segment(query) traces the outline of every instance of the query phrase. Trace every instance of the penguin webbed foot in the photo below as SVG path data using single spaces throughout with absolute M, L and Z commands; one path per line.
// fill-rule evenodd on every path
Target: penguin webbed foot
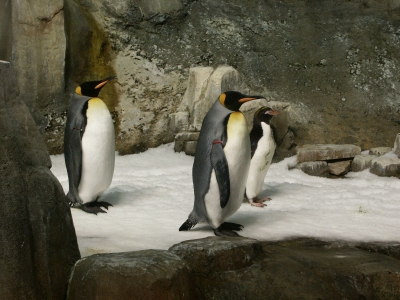
M 249 201 L 252 206 L 261 207 L 267 206 L 268 205 L 262 202 L 273 200 L 269 197 L 266 197 L 259 199 L 256 197 L 254 198 L 249 198 Z
M 105 213 L 107 212 L 103 210 L 102 207 L 108 210 L 108 207 L 113 205 L 109 203 L 102 201 L 96 201 L 98 200 L 91 202 L 83 204 L 81 207 L 82 210 L 88 213 L 92 213 L 97 215 L 97 213 Z
M 217 236 L 223 236 L 240 237 L 240 235 L 236 232 L 234 231 L 241 231 L 244 227 L 240 224 L 228 222 L 223 222 L 218 228 L 214 229 L 214 234 Z

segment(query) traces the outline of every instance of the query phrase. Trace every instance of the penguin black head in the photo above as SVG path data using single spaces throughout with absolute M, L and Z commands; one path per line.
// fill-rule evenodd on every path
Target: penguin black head
M 262 96 L 248 96 L 236 91 L 227 91 L 220 95 L 219 99 L 220 103 L 228 109 L 234 111 L 238 111 L 243 103 L 253 100 L 258 99 L 264 99 L 264 97 Z
M 279 112 L 268 107 L 262 107 L 256 111 L 254 115 L 254 124 L 259 124 L 262 122 L 267 123 L 265 124 L 270 124 L 272 117 L 279 114 Z
M 102 87 L 106 85 L 109 81 L 117 77 L 115 76 L 111 76 L 103 80 L 97 81 L 91 81 L 85 82 L 81 84 L 76 88 L 75 93 L 79 94 L 80 95 L 91 97 L 97 97 Z

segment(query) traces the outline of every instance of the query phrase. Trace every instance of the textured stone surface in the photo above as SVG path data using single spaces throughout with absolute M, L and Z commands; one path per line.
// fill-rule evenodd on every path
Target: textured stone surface
M 65 97 L 65 64 L 66 42 L 64 20 L 63 0 L 39 0 L 34 2 L 27 0 L 17 0 L 12 2 L 11 8 L 12 12 L 11 40 L 12 44 L 12 52 L 11 61 L 17 73 L 17 82 L 21 95 L 32 114 L 37 125 L 42 133 L 46 133 L 46 138 L 51 148 L 57 148 L 59 153 L 62 147 L 63 128 L 56 124 L 55 119 L 52 123 L 47 116 L 51 114 L 60 114 L 65 111 L 67 104 Z
M 208 237 L 202 239 L 185 241 L 175 245 L 168 250 L 176 254 L 188 264 L 192 272 L 208 275 L 216 270 L 221 271 L 229 271 L 241 269 L 250 266 L 254 257 L 261 253 L 261 243 L 256 240 L 246 238 L 212 237 Z
M 400 178 L 400 159 L 396 159 L 388 157 L 383 156 L 373 159 L 371 163 L 370 172 L 376 175 L 380 176 L 389 177 L 393 176 L 398 177 Z
M 115 116 L 118 140 L 117 149 L 122 153 L 137 152 L 173 140 L 172 120 L 169 116 L 177 112 L 183 100 L 191 67 L 214 68 L 219 65 L 229 65 L 239 72 L 250 92 L 265 95 L 268 100 L 289 103 L 296 117 L 290 126 L 286 140 L 298 145 L 322 143 L 355 144 L 367 150 L 375 145 L 392 146 L 394 136 L 399 132 L 397 103 L 399 91 L 395 78 L 399 77 L 399 39 L 397 30 L 399 18 L 397 1 L 389 0 L 354 1 L 326 0 L 314 2 L 294 1 L 227 1 L 155 0 L 151 1 L 67 0 L 65 6 L 68 41 L 68 55 L 66 63 L 67 91 L 71 91 L 75 84 L 85 79 L 117 73 L 118 83 L 110 93 L 116 96 L 108 105 Z M 193 124 L 188 121 L 198 115 L 194 113 L 179 119 L 186 125 Z M 51 120 L 61 120 L 57 114 Z M 379 127 L 375 126 L 379 113 Z
M 351 165 L 352 160 L 343 160 L 345 161 L 332 162 L 328 162 L 328 164 L 329 172 L 334 175 L 339 176 L 347 174 L 350 171 Z
M 390 152 L 391 150 L 392 152 L 392 148 L 390 147 L 374 147 L 369 150 L 369 154 L 371 155 L 378 156 L 378 157 Z
M 297 149 L 297 159 L 299 163 L 302 162 L 314 161 L 331 160 L 337 159 L 352 158 L 361 153 L 361 148 L 357 146 L 348 144 L 339 145 L 329 144 L 318 144 L 316 145 L 309 145 L 299 146 Z
M 395 140 L 394 145 L 394 146 L 393 150 L 396 155 L 398 155 L 399 159 L 400 157 L 400 133 L 398 133 Z
M 231 238 L 209 237 L 203 239 L 186 241 L 173 246 L 167 251 L 157 251 L 153 250 L 114 254 L 103 254 L 91 256 L 79 261 L 72 276 L 68 300 L 83 299 L 158 299 L 217 299 L 296 299 L 398 299 L 400 295 L 400 244 L 349 244 L 337 242 L 331 243 L 305 238 L 275 242 L 261 242 L 246 238 Z
M 1 201 L 0 218 L 0 235 L 1 239 L 0 254 L 0 297 L 5 300 L 18 299 L 65 299 L 68 277 L 73 265 L 80 257 L 70 209 L 66 202 L 64 193 L 60 184 L 50 171 L 51 162 L 42 137 L 39 132 L 29 111 L 24 102 L 26 95 L 19 92 L 13 65 L 0 63 L 0 197 Z
M 351 164 L 351 170 L 355 172 L 359 172 L 364 170 L 370 168 L 372 160 L 376 158 L 376 156 L 375 155 L 361 154 L 355 156 Z
M 298 163 L 295 168 L 302 170 L 305 173 L 312 176 L 329 177 L 329 170 L 328 163 L 325 161 L 313 161 L 311 162 L 306 162 Z
M 146 250 L 142 251 L 121 253 L 98 254 L 83 258 L 75 265 L 69 286 L 67 300 L 92 299 L 102 300 L 103 299 L 152 299 L 156 300 L 161 299 L 193 299 L 194 291 L 191 281 L 189 270 L 183 261 L 177 256 L 169 252 L 158 250 Z

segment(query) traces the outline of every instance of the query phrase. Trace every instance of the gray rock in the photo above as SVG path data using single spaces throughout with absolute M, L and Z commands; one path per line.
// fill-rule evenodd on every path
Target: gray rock
M 181 132 L 177 134 L 176 133 L 175 140 L 178 141 L 197 141 L 199 136 L 199 132 L 192 132 L 184 131 L 186 132 Z
M 328 163 L 329 172 L 334 175 L 339 176 L 347 174 L 350 170 L 352 160 L 343 160 L 345 161 L 329 162 Z
M 380 176 L 389 177 L 393 176 L 398 177 L 400 178 L 400 159 L 396 159 L 388 157 L 383 156 L 373 159 L 371 163 L 370 172 L 376 175 Z
M 369 154 L 371 155 L 378 156 L 378 157 L 383 155 L 392 151 L 392 148 L 388 147 L 374 147 L 376 148 L 372 148 L 369 150 Z
M 189 155 L 194 156 L 196 152 L 197 142 L 198 141 L 186 141 L 185 144 L 185 151 L 184 149 L 185 154 Z
M 396 137 L 394 145 L 394 149 L 393 150 L 396 155 L 398 155 L 399 159 L 400 157 L 400 133 L 398 133 Z
M 351 164 L 351 170 L 355 172 L 359 172 L 364 170 L 370 168 L 372 160 L 376 158 L 376 156 L 375 155 L 361 154 L 355 156 Z
M 0 62 L 0 189 L 1 208 L 0 213 L 0 234 L 1 238 L 0 255 L 0 291 L 1 299 L 7 300 L 18 299 L 65 299 L 67 283 L 72 266 L 80 257 L 70 209 L 66 201 L 62 186 L 50 171 L 51 163 L 45 144 L 25 103 L 29 101 L 24 93 L 19 93 L 15 70 L 16 66 L 12 64 L 4 64 Z
M 309 145 L 299 146 L 297 149 L 297 159 L 299 163 L 302 162 L 314 161 L 331 160 L 339 159 L 352 158 L 361 153 L 361 148 L 357 146 L 348 144 L 339 145 L 329 144 L 318 144 L 316 145 Z
M 175 245 L 170 248 L 169 251 L 181 257 L 188 265 L 192 272 L 199 273 L 206 275 L 215 272 L 215 270 L 222 271 L 229 271 L 241 269 L 250 266 L 254 257 L 261 253 L 261 243 L 256 240 L 246 238 L 212 237 L 208 237 L 202 239 L 185 241 Z
M 188 268 L 182 260 L 176 255 L 172 253 L 160 250 L 146 250 L 143 251 L 120 253 L 98 254 L 86 257 L 77 262 L 74 268 L 68 289 L 67 300 L 92 299 L 155 299 L 193 299 L 195 291 L 191 282 L 190 273 Z
M 325 161 L 315 161 L 311 162 L 305 162 L 299 163 L 294 167 L 301 170 L 305 173 L 312 176 L 327 177 L 329 177 L 329 170 L 328 163 Z

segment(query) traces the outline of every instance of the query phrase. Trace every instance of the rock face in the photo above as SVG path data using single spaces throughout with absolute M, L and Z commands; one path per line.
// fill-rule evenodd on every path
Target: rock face
M 303 162 L 296 165 L 296 168 L 301 170 L 305 173 L 312 176 L 327 177 L 329 177 L 329 170 L 328 163 L 325 161 L 314 161 L 310 162 Z
M 346 174 L 350 171 L 352 160 L 343 160 L 345 161 L 341 161 L 328 163 L 329 172 L 334 175 L 338 176 Z
M 76 264 L 69 288 L 68 300 L 83 299 L 236 299 L 331 299 L 398 299 L 400 295 L 400 276 L 399 245 L 359 244 L 331 243 L 306 238 L 277 242 L 261 242 L 247 238 L 209 237 L 203 239 L 187 241 L 173 246 L 167 251 L 158 251 L 152 250 L 126 253 L 94 255 L 81 260 Z
M 42 134 L 46 134 L 46 139 L 50 148 L 55 148 L 59 153 L 62 148 L 62 136 L 64 121 L 61 114 L 66 110 L 67 104 L 65 97 L 65 75 L 66 41 L 64 26 L 63 0 L 50 1 L 46 0 L 33 1 L 23 0 L 12 1 L 10 22 L 12 22 L 10 43 L 11 55 L 11 61 L 16 72 L 16 79 L 22 96 Z M 60 114 L 60 119 L 53 117 Z
M 189 269 L 183 261 L 177 256 L 169 252 L 158 250 L 147 250 L 135 252 L 107 254 L 98 254 L 87 257 L 77 262 L 69 286 L 67 300 L 90 299 L 95 299 L 99 300 L 106 299 L 164 299 L 168 300 L 181 299 L 193 299 L 194 292 L 194 288 L 191 282 Z
M 18 75 L 14 70 L 19 65 L 0 63 L 0 190 L 0 197 L 2 205 L 0 212 L 0 234 L 1 238 L 0 257 L 0 297 L 5 300 L 18 299 L 65 299 L 68 277 L 72 266 L 80 257 L 70 209 L 66 202 L 64 193 L 60 184 L 50 171 L 51 162 L 43 140 L 25 103 L 31 101 L 31 98 L 26 99 L 26 94 L 18 90 Z
M 149 1 L 73 0 L 65 0 L 64 11 L 58 0 L 32 14 L 32 19 L 27 21 L 25 14 L 13 38 L 21 37 L 19 43 L 33 40 L 25 37 L 44 33 L 60 40 L 60 50 L 44 41 L 31 44 L 15 55 L 22 62 L 30 50 L 35 56 L 33 63 L 21 62 L 21 78 L 42 70 L 53 76 L 42 76 L 34 87 L 21 81 L 21 86 L 33 88 L 37 98 L 32 98 L 33 108 L 38 112 L 37 123 L 47 125 L 48 146 L 55 152 L 59 152 L 68 101 L 58 94 L 62 80 L 62 65 L 50 63 L 62 56 L 61 46 L 65 44 L 62 27 L 53 28 L 53 24 L 60 23 L 64 12 L 68 42 L 65 75 L 68 94 L 80 82 L 114 74 L 118 76 L 118 84 L 103 97 L 111 99 L 107 104 L 116 122 L 117 149 L 122 153 L 138 152 L 174 140 L 170 115 L 176 114 L 175 120 L 187 120 L 198 116 L 195 110 L 192 115 L 179 114 L 192 67 L 216 68 L 221 65 L 231 66 L 242 75 L 244 83 L 252 93 L 267 95 L 268 100 L 288 103 L 297 118 L 290 126 L 284 139 L 286 155 L 292 155 L 290 146 L 319 143 L 356 144 L 367 150 L 377 144 L 388 147 L 392 145 L 391 136 L 398 134 L 397 102 L 400 94 L 395 78 L 399 78 L 399 35 L 397 29 L 399 2 L 394 0 L 350 1 L 325 0 L 312 3 L 297 1 L 285 2 L 272 0 L 255 2 L 229 1 L 155 0 Z M 19 0 L 14 8 L 32 7 Z M 374 124 L 379 113 L 379 128 Z M 46 94 L 38 93 L 47 88 Z

